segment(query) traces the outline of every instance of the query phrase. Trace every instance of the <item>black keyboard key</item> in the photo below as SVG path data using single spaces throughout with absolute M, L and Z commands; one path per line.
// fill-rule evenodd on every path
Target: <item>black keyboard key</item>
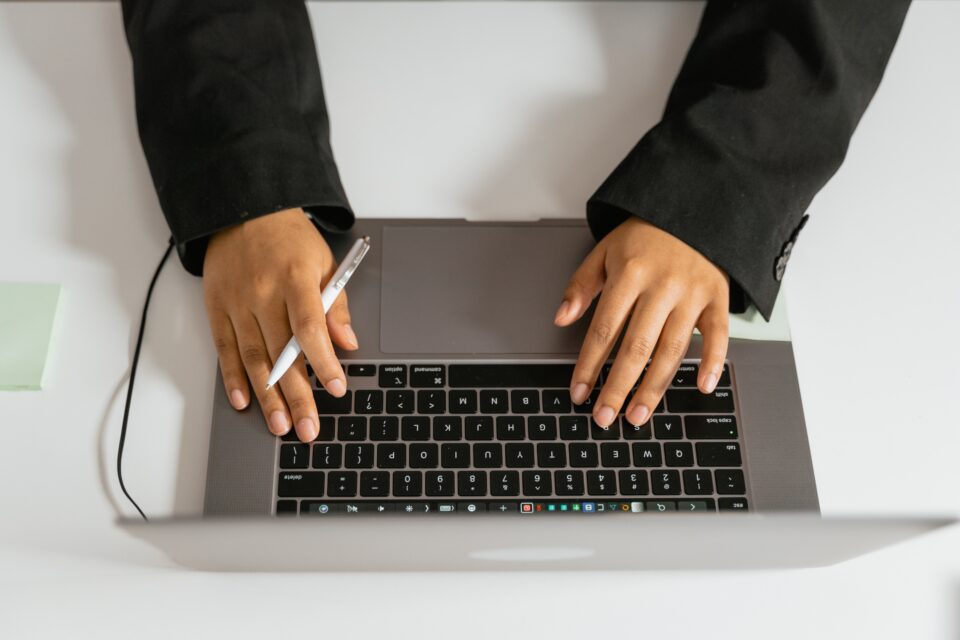
M 470 466 L 470 445 L 465 443 L 443 443 L 440 447 L 441 466 L 445 468 L 466 468 Z
M 672 381 L 672 386 L 677 387 L 697 387 L 698 372 L 699 368 L 697 364 L 691 363 L 682 363 L 675 374 Z
M 502 466 L 503 460 L 503 445 L 499 443 L 478 443 L 473 445 L 473 456 L 474 466 L 480 468 L 498 468 Z
M 540 411 L 539 394 L 538 390 L 513 390 L 511 393 L 511 408 L 513 413 L 518 414 L 524 414 L 537 413 Z
M 679 471 L 673 470 L 658 470 L 651 472 L 651 477 L 652 491 L 654 495 L 680 495 L 681 491 L 680 478 Z
M 618 420 L 615 420 L 609 427 L 605 429 L 596 423 L 591 416 L 590 421 L 590 430 L 591 438 L 595 440 L 620 440 L 620 424 Z
M 592 470 L 586 472 L 587 484 L 587 491 L 589 495 L 598 496 L 605 496 L 616 495 L 617 489 L 615 476 L 615 472 L 604 470 Z
M 401 438 L 405 441 L 424 441 L 430 439 L 430 420 L 426 417 L 416 416 L 414 417 L 403 417 L 401 420 Z
M 738 467 L 742 465 L 741 453 L 738 443 L 725 442 L 696 442 L 697 459 L 699 466 L 710 467 Z
M 693 466 L 693 447 L 690 443 L 684 442 L 668 442 L 663 444 L 664 457 L 666 465 L 670 467 L 688 467 Z
M 328 478 L 328 485 L 327 489 L 329 497 L 355 497 L 357 493 L 358 476 L 356 471 L 330 471 Z
M 660 440 L 679 439 L 683 438 L 681 417 L 676 415 L 655 415 L 653 418 L 653 429 L 655 437 Z
M 300 469 L 309 467 L 310 445 L 301 443 L 302 444 L 285 444 L 281 445 L 280 456 L 280 468 L 285 469 Z
M 537 470 L 522 471 L 523 494 L 530 497 L 549 496 L 552 492 L 552 479 L 549 471 Z
M 524 418 L 515 416 L 500 416 L 496 418 L 497 436 L 497 440 L 523 440 L 525 437 L 524 422 Z
M 634 425 L 627 420 L 626 417 L 621 417 L 621 423 L 623 438 L 629 440 L 648 440 L 652 438 L 652 429 L 650 420 L 640 425 Z
M 647 495 L 649 492 L 649 485 L 647 471 L 643 470 L 620 470 L 619 475 L 620 494 L 627 496 L 632 496 Z
M 367 443 L 351 443 L 344 446 L 344 466 L 348 468 L 372 468 L 374 461 L 374 445 Z
M 566 445 L 562 443 L 539 443 L 536 445 L 537 451 L 537 458 L 538 466 L 545 468 L 556 468 L 566 466 Z
M 451 390 L 448 395 L 449 412 L 457 414 L 472 414 L 477 412 L 477 392 L 473 390 Z
M 406 466 L 406 445 L 398 443 L 383 443 L 377 445 L 377 467 L 390 469 L 403 468 Z
M 590 442 L 585 443 L 571 443 L 569 446 L 570 466 L 584 468 L 596 468 L 599 464 L 597 444 Z
M 379 365 L 379 376 L 378 380 L 380 388 L 401 388 L 406 387 L 407 377 L 407 369 L 406 365 Z
M 426 495 L 433 497 L 447 497 L 454 496 L 456 488 L 454 472 L 450 471 L 431 471 L 425 473 L 425 477 Z
M 445 387 L 446 371 L 445 365 L 411 365 L 410 370 L 410 386 L 415 388 L 438 387 Z
M 707 416 L 689 415 L 684 420 L 685 433 L 689 439 L 697 440 L 736 439 L 738 436 L 736 419 L 733 415 L 721 416 Z
M 294 500 L 278 500 L 276 503 L 276 516 L 293 516 L 297 514 L 297 502 Z
M 364 417 L 342 417 L 338 419 L 338 439 L 342 441 L 362 441 L 367 439 L 367 419 Z
M 378 416 L 369 418 L 370 439 L 374 441 L 396 441 L 399 437 L 399 419 L 394 416 Z
M 527 418 L 527 432 L 529 440 L 555 440 L 557 437 L 557 421 L 555 416 L 531 416 Z
M 632 444 L 634 462 L 634 466 L 639 467 L 658 467 L 662 465 L 662 460 L 661 445 L 655 442 L 647 443 L 641 443 L 637 442 Z
M 329 416 L 321 416 L 319 419 L 319 424 L 320 426 L 317 441 L 334 441 L 336 434 L 336 418 Z M 292 429 L 290 433 L 294 433 Z
M 283 472 L 279 474 L 278 489 L 278 496 L 283 498 L 300 497 L 322 497 L 324 493 L 324 471 L 298 471 L 296 472 Z
M 560 438 L 564 440 L 586 440 L 588 437 L 589 422 L 587 416 L 564 416 L 559 418 L 559 428 Z
M 703 394 L 697 389 L 669 389 L 666 393 L 667 408 L 672 412 L 685 413 L 732 413 L 734 409 L 732 390 L 719 388 L 709 394 Z
M 463 435 L 462 418 L 458 416 L 437 416 L 433 418 L 433 439 L 439 441 L 450 441 L 461 440 Z
M 343 397 L 338 398 L 331 395 L 323 389 L 316 389 L 314 392 L 314 397 L 319 415 L 333 415 L 350 414 L 352 409 L 352 391 L 348 390 Z
M 393 495 L 397 497 L 417 497 L 422 495 L 423 489 L 423 481 L 422 472 L 418 471 L 393 471 Z
M 408 446 L 409 467 L 421 469 L 428 469 L 437 468 L 439 461 L 438 445 L 433 443 L 415 443 Z
M 299 438 L 296 433 L 295 429 L 291 429 L 287 433 L 280 437 L 282 441 L 287 442 L 300 442 Z
M 594 389 L 588 396 L 584 403 L 573 406 L 574 412 L 584 414 L 591 414 L 599 395 L 599 389 Z
M 376 365 L 370 364 L 348 364 L 347 370 L 347 374 L 351 376 L 362 377 L 370 377 L 376 375 Z
M 543 387 L 564 388 L 570 385 L 574 364 L 454 364 L 449 366 L 449 386 L 453 388 L 496 388 Z
M 570 413 L 572 406 L 569 390 L 565 389 L 559 390 L 548 390 L 542 390 L 542 400 L 543 412 L 554 414 L 563 414 Z
M 443 414 L 446 410 L 446 396 L 444 390 L 421 390 L 417 392 L 417 409 L 420 414 Z
M 745 481 L 743 471 L 736 469 L 716 469 L 715 474 L 717 489 L 717 493 L 723 495 L 742 495 L 746 493 Z
M 512 468 L 531 468 L 535 466 L 534 455 L 534 445 L 531 443 L 510 443 L 505 445 L 506 457 L 506 466 Z
M 342 466 L 342 445 L 338 443 L 325 443 L 323 444 L 315 444 L 313 452 L 313 468 L 337 469 Z
M 629 445 L 626 443 L 613 443 L 605 442 L 600 445 L 601 461 L 602 466 L 607 467 L 625 467 L 630 466 L 630 456 Z
M 493 418 L 489 416 L 471 416 L 464 419 L 464 424 L 465 438 L 472 441 L 481 440 L 492 440 L 494 436 Z
M 719 498 L 718 505 L 720 511 L 748 511 L 748 504 L 746 498 Z
M 683 480 L 684 492 L 688 495 L 711 495 L 713 492 L 713 482 L 709 471 L 697 469 L 695 470 L 683 470 Z
M 468 497 L 485 496 L 487 493 L 487 471 L 470 470 L 466 471 L 457 471 L 457 492 L 460 497 Z
M 389 477 L 389 473 L 385 471 L 362 471 L 360 474 L 360 495 L 364 497 L 384 497 L 389 496 L 390 488 Z
M 408 414 L 413 413 L 415 406 L 414 392 L 411 390 L 388 390 L 386 393 L 386 413 L 393 414 Z
M 508 404 L 508 394 L 506 390 L 481 390 L 479 393 L 479 400 L 480 412 L 484 414 L 498 414 L 507 413 L 509 409 Z
M 584 495 L 584 480 L 582 471 L 572 470 L 559 470 L 554 472 L 554 476 L 556 487 L 556 494 L 559 496 L 580 496 Z
M 490 493 L 494 496 L 518 496 L 520 491 L 520 474 L 516 471 L 490 471 Z

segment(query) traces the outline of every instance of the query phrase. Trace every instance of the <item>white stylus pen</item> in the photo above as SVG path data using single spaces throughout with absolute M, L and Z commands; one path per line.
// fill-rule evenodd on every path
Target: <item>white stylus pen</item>
M 370 236 L 364 236 L 356 241 L 347 254 L 321 294 L 322 309 L 326 315 L 333 303 L 344 288 L 354 272 L 370 248 Z M 277 359 L 269 376 L 266 388 L 268 390 L 277 383 L 294 362 L 301 352 L 301 347 L 295 336 L 289 341 Z

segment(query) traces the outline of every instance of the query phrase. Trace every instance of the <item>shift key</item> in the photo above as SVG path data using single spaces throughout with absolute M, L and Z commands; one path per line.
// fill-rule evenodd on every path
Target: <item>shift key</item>
M 666 394 L 667 409 L 672 413 L 732 413 L 734 409 L 734 403 L 731 389 L 716 389 L 713 393 L 705 394 L 695 389 L 669 389 Z

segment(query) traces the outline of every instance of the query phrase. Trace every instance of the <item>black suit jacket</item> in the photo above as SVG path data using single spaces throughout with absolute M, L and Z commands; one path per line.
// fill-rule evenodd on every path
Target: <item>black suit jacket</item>
M 904 20 L 910 0 L 711 0 L 668 100 L 662 121 L 645 135 L 586 203 L 587 220 L 597 239 L 634 214 L 675 235 L 725 270 L 731 278 L 731 310 L 739 311 L 751 301 L 768 319 L 792 246 L 805 221 L 809 202 L 842 163 L 851 135 L 877 87 Z M 310 23 L 302 0 L 122 0 L 124 23 L 133 61 L 139 131 L 157 193 L 183 263 L 192 274 L 201 274 L 207 240 L 214 232 L 258 216 L 297 206 L 312 212 L 318 224 L 329 231 L 348 230 L 354 219 L 333 158 L 319 67 Z

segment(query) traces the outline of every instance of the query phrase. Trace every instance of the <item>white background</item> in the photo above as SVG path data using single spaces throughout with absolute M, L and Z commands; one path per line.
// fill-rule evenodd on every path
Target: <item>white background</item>
M 827 569 L 784 572 L 467 575 L 218 575 L 186 572 L 114 527 L 118 497 L 112 462 L 132 341 L 145 287 L 168 237 L 136 136 L 130 66 L 116 3 L 4 3 L 0 5 L 0 280 L 61 282 L 65 287 L 44 391 L 0 394 L 0 636 L 167 637 L 173 634 L 255 637 L 276 634 L 488 637 L 493 634 L 573 637 L 613 635 L 720 638 L 828 636 L 944 638 L 960 636 L 960 532 L 957 527 Z M 701 3 L 330 3 L 311 5 L 334 131 L 334 147 L 352 204 L 361 216 L 449 216 L 487 219 L 582 215 L 585 199 L 648 127 L 655 123 L 702 10 Z M 959 2 L 915 2 L 878 95 L 860 125 L 844 167 L 817 199 L 788 269 L 786 294 L 821 502 L 825 514 L 960 513 L 958 285 L 960 100 L 957 81 Z M 128 484 L 150 515 L 198 513 L 201 507 L 215 361 L 203 314 L 200 283 L 171 262 L 158 285 L 140 369 L 125 467 Z

